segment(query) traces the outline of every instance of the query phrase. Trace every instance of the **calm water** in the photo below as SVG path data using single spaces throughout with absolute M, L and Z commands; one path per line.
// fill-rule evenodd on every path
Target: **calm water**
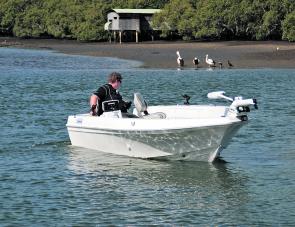
M 196 225 L 214 226 L 218 225 L 231 226 L 295 226 L 295 129 L 295 70 L 275 70 L 271 69 L 249 70 L 167 70 L 149 70 L 136 68 L 140 63 L 107 58 L 95 58 L 65 55 L 51 52 L 0 48 L 0 112 L 1 116 L 0 147 L 0 226 L 90 226 L 123 225 L 136 226 L 140 224 L 149 225 L 181 226 Z M 191 103 L 202 104 L 208 103 L 206 96 L 209 91 L 224 90 L 229 96 L 241 95 L 247 98 L 257 97 L 260 110 L 251 112 L 251 121 L 242 129 L 222 155 L 224 162 L 212 164 L 206 163 L 164 162 L 134 159 L 103 154 L 84 149 L 71 147 L 65 125 L 68 114 L 88 112 L 88 97 L 100 84 L 104 83 L 107 74 L 114 70 L 122 72 L 124 79 L 120 93 L 127 99 L 132 100 L 133 92 L 141 92 L 149 104 L 174 104 L 183 102 L 181 95 L 185 93 L 191 95 Z

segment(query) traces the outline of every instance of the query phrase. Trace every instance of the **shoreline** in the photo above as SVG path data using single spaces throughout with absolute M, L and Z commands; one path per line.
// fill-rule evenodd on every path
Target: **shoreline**
M 72 40 L 38 39 L 24 39 L 0 37 L 0 47 L 11 47 L 29 49 L 44 49 L 51 50 L 66 54 L 91 56 L 100 57 L 113 57 L 122 59 L 139 61 L 144 64 L 140 67 L 149 68 L 177 68 L 176 57 L 176 51 L 179 50 L 181 55 L 184 60 L 184 68 L 195 68 L 192 61 L 195 56 L 201 60 L 198 68 L 209 68 L 205 62 L 205 55 L 207 54 L 216 61 L 216 68 L 219 68 L 218 62 L 222 63 L 223 68 L 228 68 L 227 60 L 233 64 L 233 68 L 295 68 L 295 43 L 283 41 L 225 41 L 207 42 L 161 41 L 133 43 L 126 43 L 86 42 L 85 43 Z

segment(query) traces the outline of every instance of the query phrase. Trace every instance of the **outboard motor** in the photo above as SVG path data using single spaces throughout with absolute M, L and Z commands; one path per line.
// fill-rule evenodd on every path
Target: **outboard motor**
M 232 102 L 225 114 L 225 116 L 231 116 L 239 118 L 242 121 L 246 121 L 248 120 L 247 113 L 250 112 L 250 106 L 253 105 L 255 109 L 258 109 L 257 100 L 255 99 L 243 99 L 241 96 L 233 98 L 228 97 L 224 95 L 226 93 L 223 91 L 217 91 L 219 92 L 214 92 L 208 93 L 207 97 L 210 99 L 220 99 L 222 98 Z
M 232 113 L 241 120 L 243 121 L 247 121 L 248 120 L 247 113 L 250 112 L 250 106 L 253 105 L 255 109 L 258 109 L 257 100 L 255 99 L 242 99 L 242 97 L 235 97 L 233 102 L 232 103 L 229 108 L 229 113 Z

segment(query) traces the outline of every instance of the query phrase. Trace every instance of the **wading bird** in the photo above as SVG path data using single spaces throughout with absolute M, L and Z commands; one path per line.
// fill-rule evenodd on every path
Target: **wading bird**
M 196 56 L 193 60 L 193 64 L 197 67 L 199 66 L 197 65 L 201 62 L 200 61 Z
M 206 63 L 207 63 L 209 67 L 215 67 L 215 61 L 212 59 L 208 58 L 208 53 L 206 56 Z
M 180 55 L 179 51 L 176 51 L 177 57 L 178 55 L 177 62 L 177 63 L 179 67 L 183 67 L 184 65 L 184 60 Z

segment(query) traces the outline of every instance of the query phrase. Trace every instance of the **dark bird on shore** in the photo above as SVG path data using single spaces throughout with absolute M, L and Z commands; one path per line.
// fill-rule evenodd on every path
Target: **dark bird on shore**
M 227 62 L 229 67 L 233 67 L 233 64 L 228 60 Z
M 184 65 L 184 60 L 180 55 L 179 51 L 176 51 L 177 57 L 178 55 L 177 62 L 177 63 L 179 67 L 183 67 Z
M 222 69 L 223 67 L 223 63 L 219 61 L 218 64 L 219 64 L 219 68 Z
M 208 58 L 208 53 L 206 56 L 206 63 L 207 63 L 209 67 L 215 67 L 216 62 L 212 59 Z
M 201 62 L 200 61 L 196 56 L 193 60 L 193 64 L 197 67 L 199 66 L 197 65 Z

